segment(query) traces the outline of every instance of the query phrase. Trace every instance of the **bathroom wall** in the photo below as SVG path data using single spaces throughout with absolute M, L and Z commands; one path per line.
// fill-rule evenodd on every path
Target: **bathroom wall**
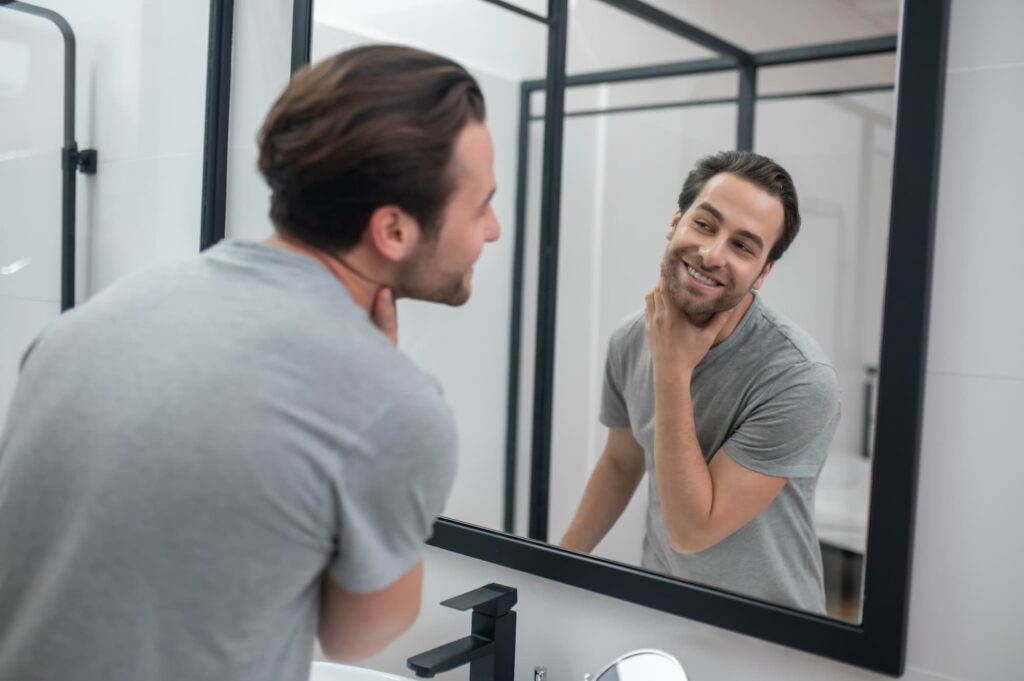
M 953 0 L 949 53 L 929 349 L 906 678 L 913 681 L 1000 681 L 1019 677 L 1024 666 L 1024 648 L 1020 644 L 1024 559 L 1018 522 L 1024 511 L 1018 484 L 1024 474 L 1017 423 L 1024 400 L 1024 355 L 1018 350 L 1024 333 L 1024 317 L 1013 297 L 1015 262 L 1024 250 L 1024 223 L 1016 200 L 1023 182 L 1024 134 L 1017 119 L 1024 108 L 1024 46 L 1017 34 L 1024 21 L 1024 4 L 1013 0 Z M 413 628 L 382 654 L 366 662 L 367 666 L 405 675 L 405 657 L 468 632 L 468 616 L 436 605 L 438 601 L 493 580 L 520 588 L 517 680 L 530 679 L 534 664 L 548 666 L 550 680 L 577 679 L 630 648 L 654 646 L 677 655 L 693 679 L 817 680 L 854 681 L 887 677 L 435 549 L 427 549 L 423 615 Z M 468 679 L 466 671 L 447 672 L 446 679 Z
M 97 0 L 86 4 L 72 0 L 38 0 L 32 3 L 60 13 L 75 32 L 77 57 L 76 135 L 80 148 L 96 148 L 99 153 L 96 175 L 78 175 L 76 300 L 80 303 L 119 277 L 151 263 L 192 254 L 198 250 L 201 191 L 209 3 L 202 1 L 171 3 L 154 0 Z M 20 261 L 21 268 L 0 277 L 0 425 L 17 375 L 17 364 L 26 346 L 60 312 L 61 206 L 60 150 L 63 139 L 63 42 L 56 26 L 46 19 L 0 8 L 0 268 Z

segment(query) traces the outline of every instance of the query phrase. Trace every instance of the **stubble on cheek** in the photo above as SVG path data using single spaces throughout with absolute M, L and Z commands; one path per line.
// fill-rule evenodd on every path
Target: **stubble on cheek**
M 661 264 L 661 269 L 662 279 L 673 303 L 679 307 L 685 309 L 687 297 L 684 287 L 684 283 L 680 279 L 680 270 L 682 263 L 678 256 L 673 253 L 666 253 Z

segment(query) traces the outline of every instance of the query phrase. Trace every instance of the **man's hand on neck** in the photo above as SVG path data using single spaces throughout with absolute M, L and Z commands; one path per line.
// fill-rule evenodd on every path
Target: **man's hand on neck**
M 726 339 L 735 329 L 743 319 L 747 311 L 753 302 L 754 296 L 753 292 L 748 292 L 744 297 L 742 301 L 729 311 L 729 317 L 719 331 L 710 346 L 715 347 Z M 704 328 L 710 323 L 715 315 L 710 314 L 694 316 L 682 311 L 681 311 L 690 322 L 697 328 Z

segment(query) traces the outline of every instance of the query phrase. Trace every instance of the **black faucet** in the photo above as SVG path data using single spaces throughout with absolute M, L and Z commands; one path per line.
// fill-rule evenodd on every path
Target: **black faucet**
M 471 635 L 408 658 L 407 665 L 418 677 L 431 678 L 436 674 L 470 663 L 470 681 L 513 681 L 515 655 L 516 613 L 511 609 L 517 603 L 517 590 L 511 587 L 493 583 L 444 601 L 442 605 L 463 611 L 473 609 Z

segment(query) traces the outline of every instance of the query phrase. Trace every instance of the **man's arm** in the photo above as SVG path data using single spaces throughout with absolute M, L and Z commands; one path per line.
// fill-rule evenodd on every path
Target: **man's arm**
M 420 612 L 423 565 L 421 560 L 409 571 L 385 588 L 367 593 L 351 592 L 340 585 L 326 572 L 322 580 L 322 593 L 318 629 L 318 636 L 322 649 L 328 657 L 341 662 L 356 662 L 377 653 L 411 626 Z
M 670 545 L 680 553 L 695 553 L 713 546 L 746 524 L 769 505 L 789 479 L 759 473 L 741 466 L 720 449 L 712 458 L 710 465 L 706 462 L 697 437 L 691 398 L 691 381 L 693 369 L 708 351 L 733 310 L 716 313 L 702 326 L 696 326 L 671 300 L 660 282 L 646 297 L 645 324 L 654 367 L 655 406 L 654 467 L 661 508 Z
M 713 546 L 745 525 L 767 507 L 787 483 L 788 478 L 766 475 L 744 467 L 729 457 L 723 449 L 718 450 L 708 465 L 705 460 L 696 436 L 691 399 L 689 373 L 655 380 L 656 406 L 654 448 L 656 479 L 665 525 L 672 548 L 680 553 L 695 553 Z
M 606 446 L 589 480 L 578 509 L 571 524 L 560 543 L 563 548 L 588 553 L 600 542 L 621 515 L 635 491 L 645 471 L 643 450 L 634 438 L 629 427 L 619 428 L 610 428 Z

